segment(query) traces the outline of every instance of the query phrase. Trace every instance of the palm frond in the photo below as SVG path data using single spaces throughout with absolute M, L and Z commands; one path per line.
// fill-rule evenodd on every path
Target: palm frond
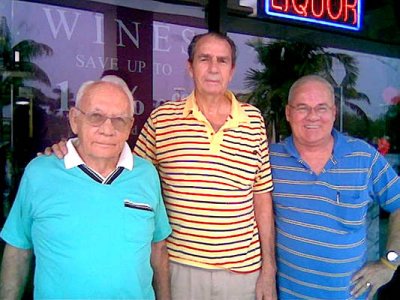
M 13 46 L 13 50 L 16 51 L 20 51 L 21 61 L 30 61 L 35 58 L 43 56 L 50 56 L 54 53 L 53 52 L 52 48 L 45 44 L 36 42 L 32 40 L 24 40 Z

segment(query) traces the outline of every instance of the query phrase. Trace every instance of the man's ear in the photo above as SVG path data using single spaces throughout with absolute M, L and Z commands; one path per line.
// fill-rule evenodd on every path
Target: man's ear
M 230 77 L 229 82 L 231 82 L 234 76 L 236 69 L 236 63 L 234 66 L 233 64 L 230 72 Z
M 187 61 L 187 70 L 191 78 L 193 78 L 193 72 L 192 63 L 189 61 Z
M 285 106 L 285 111 L 286 121 L 290 122 L 289 121 L 290 113 L 290 108 L 288 104 Z
M 69 122 L 71 129 L 74 134 L 77 134 L 78 128 L 78 124 L 77 118 L 78 112 L 73 106 L 69 111 Z

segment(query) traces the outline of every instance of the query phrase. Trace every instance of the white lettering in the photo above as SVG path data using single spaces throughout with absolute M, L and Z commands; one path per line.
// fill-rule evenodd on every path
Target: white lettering
M 105 69 L 118 70 L 118 58 L 110 57 L 100 57 L 86 56 L 82 54 L 78 54 L 77 56 L 76 54 L 76 66 L 82 68 L 87 68 L 98 69 L 96 68 Z
M 68 40 L 70 40 L 76 26 L 80 13 L 76 12 L 74 12 L 75 16 L 75 18 L 71 27 L 69 26 L 65 15 L 66 11 L 64 10 L 59 9 L 55 10 L 58 12 L 59 17 L 59 21 L 57 27 L 55 24 L 51 11 L 53 9 L 47 8 L 43 8 L 44 11 L 54 39 L 57 39 L 59 33 L 62 25 L 63 27 L 65 32 Z
M 144 103 L 140 100 L 136 100 L 138 99 L 134 100 L 134 105 L 135 105 L 134 107 L 135 115 L 142 115 L 144 112 L 144 107 L 145 109 Z
M 184 29 L 182 32 L 182 36 L 183 40 L 185 43 L 185 45 L 182 45 L 181 48 L 181 53 L 187 55 L 187 48 L 195 34 L 195 32 L 193 30 L 189 29 Z
M 68 105 L 68 81 L 64 81 L 56 85 L 60 88 L 60 94 L 61 92 L 60 99 L 60 111 L 67 111 L 69 110 Z
M 170 51 L 171 47 L 170 45 L 168 48 L 168 35 L 170 27 L 165 25 L 155 24 L 154 23 L 153 30 L 153 41 L 154 45 L 153 47 L 153 51 L 168 52 Z M 164 30 L 165 34 L 163 36 L 161 30 Z
M 97 14 L 99 13 L 95 14 L 96 28 L 96 41 L 93 43 L 98 44 L 104 44 L 104 33 L 103 29 L 104 25 L 104 16 L 101 14 Z
M 82 55 L 78 54 L 77 56 L 76 54 L 76 59 L 77 61 L 76 66 L 82 68 L 84 67 L 84 55 Z
M 124 31 L 129 38 L 136 47 L 136 48 L 140 48 L 139 33 L 139 27 L 140 23 L 135 22 L 131 22 L 135 25 L 135 36 L 132 35 L 132 34 L 121 20 L 117 19 L 114 20 L 117 22 L 118 28 L 118 38 L 119 42 L 118 42 L 117 46 L 124 47 L 125 47 L 125 43 L 124 45 L 123 42 L 122 31 Z
M 142 73 L 144 68 L 146 67 L 146 65 L 145 61 L 136 61 L 138 60 L 133 61 L 129 59 L 128 62 L 128 68 L 129 72 L 131 72 Z M 133 67 L 132 68 L 132 63 L 135 66 Z
M 161 74 L 166 76 L 170 76 L 172 73 L 172 66 L 169 64 L 154 63 L 153 66 L 155 69 L 155 74 L 157 75 L 161 75 Z

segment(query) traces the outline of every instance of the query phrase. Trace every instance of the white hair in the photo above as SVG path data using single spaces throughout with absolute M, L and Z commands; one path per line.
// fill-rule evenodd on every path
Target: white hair
M 294 95 L 296 89 L 304 84 L 311 82 L 318 82 L 326 86 L 329 91 L 331 95 L 332 103 L 335 104 L 335 96 L 333 86 L 324 78 L 318 75 L 306 75 L 296 80 L 290 88 L 288 98 L 288 103 L 291 103 L 293 99 Z
M 87 81 L 82 84 L 79 89 L 77 93 L 76 99 L 75 106 L 78 107 L 83 97 L 86 93 L 88 89 L 94 85 L 100 84 L 104 82 L 110 83 L 116 86 L 122 90 L 126 95 L 128 97 L 129 101 L 130 109 L 133 116 L 134 112 L 134 101 L 133 96 L 126 83 L 123 79 L 115 75 L 107 75 L 96 81 Z

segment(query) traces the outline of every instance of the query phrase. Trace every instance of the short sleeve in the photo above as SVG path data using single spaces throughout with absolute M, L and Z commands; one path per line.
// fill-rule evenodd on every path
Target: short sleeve
M 373 161 L 371 169 L 371 177 L 370 177 L 373 196 L 379 203 L 381 207 L 385 210 L 389 212 L 393 212 L 400 208 L 400 178 L 384 157 L 378 152 L 376 152 Z
M 273 189 L 272 175 L 270 161 L 269 151 L 267 138 L 264 121 L 261 115 L 260 116 L 261 123 L 260 130 L 260 146 L 261 160 L 259 170 L 255 182 L 253 189 L 254 193 L 260 193 L 271 192 Z
M 3 240 L 7 243 L 17 248 L 26 249 L 31 249 L 32 245 L 31 232 L 32 220 L 30 196 L 32 193 L 29 182 L 28 176 L 26 173 L 26 171 L 21 180 L 19 188 L 14 202 L 11 210 L 3 228 L 0 235 Z
M 151 115 L 147 120 L 141 131 L 139 135 L 133 152 L 137 155 L 141 157 L 149 160 L 155 165 L 157 164 L 156 153 L 156 136 L 155 129 Z
M 168 218 L 161 192 L 160 183 L 157 173 L 155 175 L 157 182 L 156 187 L 157 187 L 158 203 L 157 208 L 155 212 L 155 230 L 153 240 L 153 242 L 157 242 L 161 241 L 165 239 L 170 235 L 172 231 Z

